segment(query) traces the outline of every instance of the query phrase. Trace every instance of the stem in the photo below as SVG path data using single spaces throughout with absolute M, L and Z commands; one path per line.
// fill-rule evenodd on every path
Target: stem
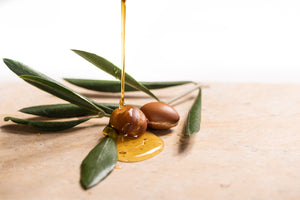
M 110 114 L 103 112 L 99 112 L 97 117 L 94 118 L 110 117 L 111 115 Z
M 165 103 L 169 104 L 181 98 L 194 91 L 195 90 L 199 89 L 200 88 L 206 88 L 210 86 L 206 85 L 205 85 L 201 83 L 197 83 L 195 86 L 188 90 L 172 98 L 165 102 Z

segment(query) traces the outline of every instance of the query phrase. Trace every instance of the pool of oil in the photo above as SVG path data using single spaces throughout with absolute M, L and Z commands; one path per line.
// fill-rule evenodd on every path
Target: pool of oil
M 164 143 L 163 140 L 151 132 L 147 131 L 137 138 L 134 138 L 126 136 L 119 135 L 116 144 L 117 144 L 118 156 L 118 160 L 124 162 L 136 162 L 145 160 L 151 158 L 156 155 L 162 151 L 164 147 Z

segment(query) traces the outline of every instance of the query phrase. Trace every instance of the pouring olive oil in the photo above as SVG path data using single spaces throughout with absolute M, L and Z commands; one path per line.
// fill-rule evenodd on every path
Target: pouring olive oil
M 112 111 L 114 112 L 101 110 L 103 105 L 95 103 L 86 97 L 66 87 L 43 74 L 40 73 L 17 61 L 9 59 L 3 59 L 6 65 L 21 78 L 31 84 L 53 95 L 77 105 L 79 108 L 77 109 L 70 105 L 64 104 L 58 106 L 46 105 L 22 109 L 24 113 L 32 114 L 45 117 L 66 118 L 70 117 L 68 110 L 76 117 L 83 114 L 80 108 L 86 111 L 94 111 L 82 115 L 91 115 L 91 116 L 77 120 L 52 122 L 48 121 L 39 121 L 23 119 L 8 116 L 3 119 L 6 121 L 12 121 L 19 124 L 26 124 L 36 129 L 43 131 L 59 131 L 71 128 L 90 119 L 110 116 L 109 123 L 103 130 L 104 137 L 89 153 L 82 162 L 80 169 L 80 181 L 84 189 L 89 189 L 103 180 L 115 168 L 117 160 L 125 162 L 134 162 L 146 160 L 154 156 L 163 150 L 164 146 L 163 140 L 151 132 L 147 131 L 147 127 L 158 130 L 169 129 L 177 125 L 180 117 L 176 110 L 167 103 L 160 102 L 158 98 L 147 89 L 131 77 L 128 82 L 133 87 L 145 92 L 156 99 L 157 101 L 148 103 L 139 108 L 130 105 L 126 105 L 124 101 L 125 85 L 125 32 L 126 10 L 126 0 L 121 0 L 122 22 L 122 62 L 121 79 L 121 95 L 119 107 Z M 186 137 L 199 132 L 201 115 L 201 88 L 198 83 L 199 93 L 189 113 L 187 121 Z M 72 50 L 76 53 L 101 69 L 114 76 L 119 75 L 120 69 L 116 69 L 114 65 L 103 58 L 95 54 L 78 50 Z M 193 89 L 171 99 L 169 102 L 176 100 L 194 90 Z M 49 109 L 49 113 L 44 112 L 45 109 Z M 98 116 L 94 115 L 98 112 Z M 41 85 L 46 87 L 39 87 Z
M 122 51 L 121 58 L 121 96 L 119 106 L 120 107 L 124 106 L 125 90 L 125 31 L 126 13 L 126 0 L 121 0 L 121 47 Z
M 126 0 L 121 0 L 121 95 L 119 104 L 119 108 L 114 111 L 111 116 L 110 121 L 111 125 L 118 130 L 119 134 L 118 138 L 116 142 L 118 151 L 118 160 L 125 162 L 133 162 L 145 160 L 150 158 L 154 156 L 163 150 L 164 144 L 163 140 L 152 133 L 146 130 L 147 126 L 147 120 L 142 111 L 135 107 L 131 106 L 126 106 L 125 101 L 125 34 L 126 12 Z

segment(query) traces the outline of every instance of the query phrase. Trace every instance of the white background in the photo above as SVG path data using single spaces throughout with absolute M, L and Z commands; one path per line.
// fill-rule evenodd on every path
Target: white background
M 126 48 L 126 71 L 138 80 L 154 81 L 159 80 L 230 81 L 255 82 L 300 82 L 300 0 L 165 0 L 127 0 Z M 92 52 L 104 57 L 119 66 L 121 58 L 121 15 L 120 0 L 54 0 L 50 1 L 42 0 L 0 0 L 0 57 L 18 60 L 54 78 L 68 77 L 81 78 L 114 79 L 69 50 L 76 49 Z M 7 69 L 5 65 L 1 60 L 0 65 L 0 80 L 19 80 L 16 75 Z

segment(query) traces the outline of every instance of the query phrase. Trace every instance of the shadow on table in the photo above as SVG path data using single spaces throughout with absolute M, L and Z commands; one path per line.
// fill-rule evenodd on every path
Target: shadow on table
M 192 147 L 194 143 L 195 135 L 188 136 L 183 134 L 182 134 L 179 139 L 178 154 L 182 154 L 190 150 Z M 186 126 L 185 124 L 182 128 L 182 133 L 185 133 L 185 126 Z

